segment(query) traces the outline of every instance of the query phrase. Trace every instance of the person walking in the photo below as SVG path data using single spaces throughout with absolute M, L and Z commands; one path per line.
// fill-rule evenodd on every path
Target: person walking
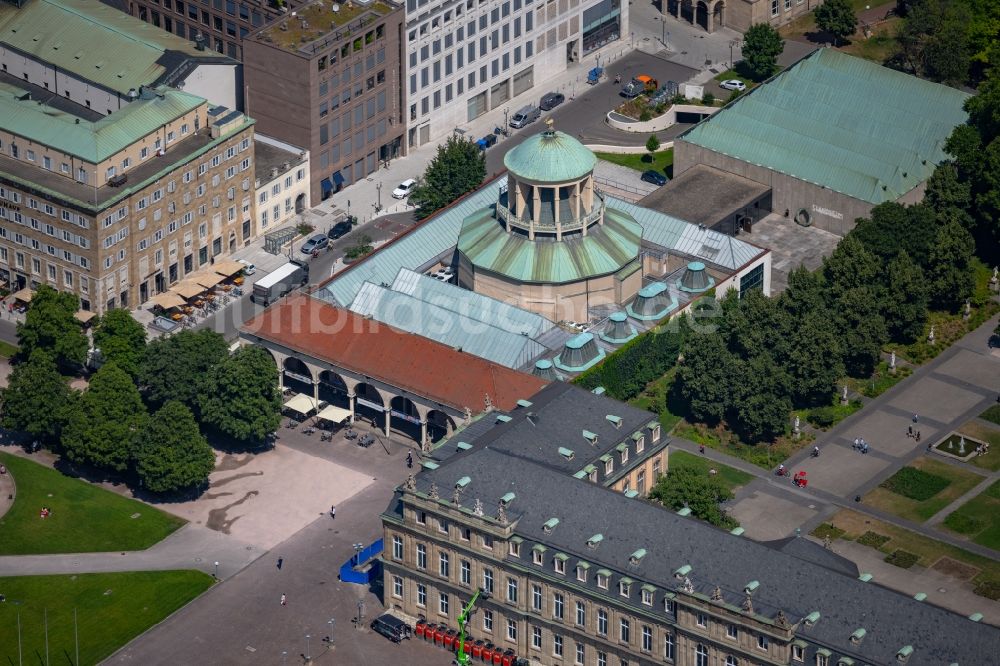
M 283 593 L 280 598 L 280 605 L 283 606 L 287 606 L 287 598 L 285 594 Z
M 336 506 L 332 505 L 330 509 L 330 511 L 331 519 L 335 519 L 336 515 Z
M 406 460 L 406 463 L 408 468 L 412 468 L 413 461 L 412 454 L 413 453 L 408 452 Z
M 283 563 L 283 558 L 279 557 L 276 564 L 277 568 L 280 571 L 282 569 Z

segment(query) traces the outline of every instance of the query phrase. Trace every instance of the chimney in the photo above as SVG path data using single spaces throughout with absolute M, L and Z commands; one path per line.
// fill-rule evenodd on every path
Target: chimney
M 276 177 L 278 175 L 279 169 L 276 167 L 272 167 L 270 170 L 270 174 L 272 178 Z

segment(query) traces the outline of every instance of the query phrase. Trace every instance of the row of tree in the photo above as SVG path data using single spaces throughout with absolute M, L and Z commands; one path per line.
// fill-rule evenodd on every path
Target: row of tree
M 95 323 L 94 342 L 104 362 L 83 391 L 71 390 L 68 375 L 77 374 L 87 358 L 88 340 L 73 315 L 78 307 L 74 296 L 43 286 L 38 289 L 24 323 L 18 326 L 20 353 L 3 393 L 1 426 L 20 431 L 64 453 L 69 460 L 114 474 L 134 475 L 145 489 L 155 492 L 169 492 L 203 485 L 214 466 L 214 454 L 205 436 L 244 443 L 260 442 L 278 428 L 281 406 L 276 365 L 266 351 L 250 346 L 230 354 L 223 336 L 208 330 L 185 331 L 147 343 L 144 328 L 125 310 L 112 310 Z

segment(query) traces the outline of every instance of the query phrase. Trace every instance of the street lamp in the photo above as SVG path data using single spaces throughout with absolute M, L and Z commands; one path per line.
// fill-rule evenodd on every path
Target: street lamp
M 328 622 L 329 627 L 330 625 L 330 630 L 329 643 L 333 643 L 334 639 L 335 623 L 335 618 L 331 618 Z
M 508 126 L 508 120 L 509 108 L 505 108 L 504 111 L 504 128 L 505 130 Z
M 358 606 L 358 619 L 357 624 L 359 629 L 361 629 L 364 609 L 364 601 L 359 599 Z
M 734 47 L 740 47 L 742 42 L 738 39 L 734 39 L 729 41 L 730 55 L 730 70 L 734 67 L 733 51 Z
M 217 581 L 218 579 L 218 572 L 219 562 L 215 560 L 214 565 L 214 576 Z
M 306 641 L 306 646 L 305 657 L 306 661 L 311 661 L 311 656 L 310 643 L 311 635 L 307 633 L 305 637 Z
M 381 211 L 381 195 L 382 183 L 378 182 L 376 185 L 377 193 L 377 199 L 376 212 Z
M 360 563 L 360 553 L 364 547 L 364 543 L 354 543 L 353 546 L 355 553 L 354 559 L 355 561 L 355 566 L 358 566 Z

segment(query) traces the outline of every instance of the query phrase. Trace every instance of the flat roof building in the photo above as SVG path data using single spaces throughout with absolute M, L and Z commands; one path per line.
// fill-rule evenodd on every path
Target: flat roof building
M 173 35 L 93 0 L 31 0 L 18 7 L 5 2 L 0 3 L 0 69 L 14 77 L 56 93 L 104 116 L 122 108 L 133 100 L 141 87 L 167 86 L 180 89 L 233 109 L 242 108 L 242 88 L 238 61 L 198 48 L 194 43 Z
M 84 309 L 99 313 L 115 307 L 135 307 L 232 251 L 252 236 L 253 178 L 253 121 L 240 112 L 210 105 L 204 98 L 164 87 L 141 89 L 134 101 L 105 117 L 44 89 L 8 80 L 0 83 L 0 275 L 13 289 L 33 288 L 42 283 L 78 294 Z
M 805 226 L 814 225 L 842 236 L 852 229 L 856 218 L 867 216 L 874 205 L 889 201 L 911 204 L 921 201 L 927 180 L 937 165 L 948 157 L 943 146 L 954 128 L 968 118 L 962 106 L 970 95 L 830 49 L 819 49 L 687 131 L 675 140 L 675 172 L 681 179 L 689 169 L 702 165 L 769 187 L 771 208 Z
M 363 2 L 352 0 L 343 3 L 315 2 L 301 6 L 293 13 L 247 36 L 244 42 L 244 73 L 250 109 L 259 125 L 259 132 L 308 149 L 311 156 L 310 196 L 314 203 L 378 170 L 384 162 L 403 154 L 402 90 L 401 73 L 402 6 L 385 1 Z

